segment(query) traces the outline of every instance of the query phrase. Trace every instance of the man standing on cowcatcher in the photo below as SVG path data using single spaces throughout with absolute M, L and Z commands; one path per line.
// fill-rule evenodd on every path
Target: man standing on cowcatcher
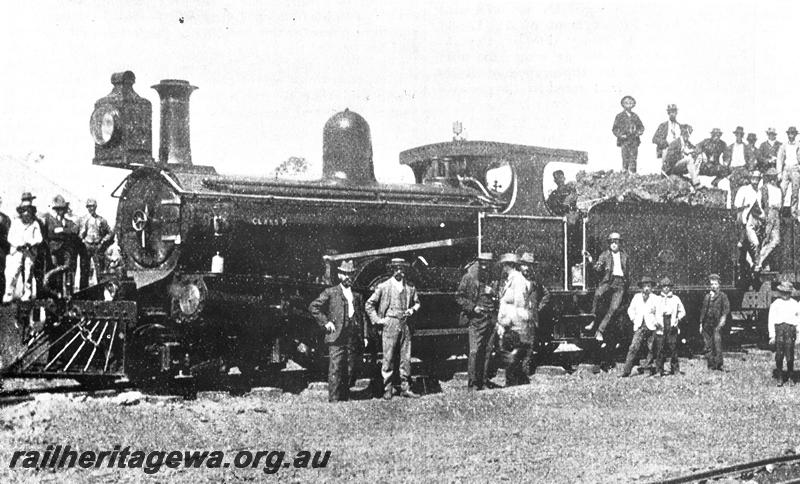
M 403 258 L 393 258 L 389 265 L 392 275 L 388 280 L 378 285 L 366 303 L 366 311 L 372 323 L 383 327 L 382 343 L 383 349 L 383 361 L 381 370 L 384 387 L 383 399 L 390 400 L 393 395 L 393 377 L 398 369 L 401 383 L 401 396 L 409 398 L 420 398 L 410 389 L 411 377 L 411 333 L 408 319 L 420 310 L 420 302 L 415 288 L 404 279 L 409 265 Z
M 362 336 L 365 341 L 367 337 L 361 296 L 352 290 L 352 279 L 355 269 L 353 261 L 343 261 L 337 270 L 340 284 L 326 289 L 309 305 L 309 310 L 320 325 L 326 332 L 325 341 L 329 349 L 329 364 L 328 387 L 330 402 L 349 400 L 349 387 L 354 374 L 357 351 L 356 345 L 362 345 Z
M 462 277 L 458 289 L 457 302 L 461 308 L 460 325 L 468 327 L 469 333 L 468 390 L 482 390 L 488 385 L 487 374 L 493 346 L 497 313 L 496 306 L 497 291 L 496 282 L 492 280 L 491 266 L 493 258 L 492 253 L 482 253 L 478 256 L 476 266 Z

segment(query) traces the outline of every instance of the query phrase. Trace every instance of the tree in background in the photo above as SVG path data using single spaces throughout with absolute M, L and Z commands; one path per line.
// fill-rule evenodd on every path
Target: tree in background
M 308 171 L 309 166 L 307 160 L 302 157 L 296 157 L 292 156 L 277 166 L 275 170 L 275 178 L 295 178 L 300 177 Z

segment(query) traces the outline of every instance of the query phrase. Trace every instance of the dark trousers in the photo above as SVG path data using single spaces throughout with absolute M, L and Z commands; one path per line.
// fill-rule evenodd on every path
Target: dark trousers
M 329 402 L 349 400 L 349 390 L 351 377 L 354 370 L 355 356 L 355 349 L 352 338 L 342 335 L 339 339 L 343 340 L 341 344 L 329 344 L 329 365 L 328 382 Z
M 592 311 L 597 318 L 600 302 L 607 293 L 611 293 L 611 299 L 607 310 L 596 331 L 603 334 L 613 316 L 614 317 L 620 306 L 625 293 L 625 283 L 622 277 L 615 276 L 609 281 L 601 283 L 597 288 L 594 295 Z
M 783 360 L 786 359 L 786 375 L 787 379 L 792 377 L 794 362 L 794 349 L 796 338 L 796 330 L 795 326 L 788 324 L 777 324 L 775 327 L 775 361 L 779 379 L 783 379 Z
M 658 345 L 658 349 L 654 348 L 654 352 L 657 356 L 656 365 L 656 369 L 660 374 L 664 374 L 664 366 L 667 356 L 670 360 L 670 373 L 674 374 L 679 372 L 679 363 L 677 347 L 678 339 L 678 331 L 677 327 L 671 327 L 669 323 L 665 323 L 664 331 L 664 335 L 658 335 L 663 343 Z
M 94 262 L 96 276 L 99 283 L 100 276 L 105 270 L 105 251 L 100 244 L 86 244 L 84 248 L 80 253 L 80 287 L 83 288 L 87 287 L 90 278 L 91 268 L 91 263 Z
M 637 165 L 638 151 L 639 147 L 638 144 L 622 144 L 621 149 L 622 161 L 623 169 L 635 173 L 637 170 Z
M 470 321 L 469 334 L 468 386 L 480 389 L 484 387 L 486 383 L 490 358 L 493 349 L 490 343 L 495 332 L 495 324 L 491 321 L 482 321 L 476 322 Z
M 707 360 L 707 365 L 709 369 L 717 370 L 721 370 L 723 365 L 722 342 L 721 329 L 717 323 L 713 322 L 703 323 L 703 329 L 702 334 L 704 342 L 704 354 Z
M 411 334 L 405 319 L 401 320 L 393 317 L 388 317 L 383 328 L 382 340 L 383 352 L 383 359 L 381 371 L 385 391 L 391 390 L 393 385 L 392 378 L 396 371 L 399 370 L 399 374 L 401 389 L 405 391 L 410 389 L 411 371 Z
M 627 355 L 623 371 L 623 375 L 630 375 L 632 369 L 635 361 L 642 348 L 645 347 L 650 336 L 653 332 L 643 323 L 636 331 L 633 336 Z
M 529 360 L 528 357 L 530 346 L 527 340 L 521 337 L 518 332 L 508 329 L 504 334 L 499 343 L 500 350 L 499 354 L 505 365 L 506 371 L 506 386 L 514 386 L 529 383 L 526 365 Z

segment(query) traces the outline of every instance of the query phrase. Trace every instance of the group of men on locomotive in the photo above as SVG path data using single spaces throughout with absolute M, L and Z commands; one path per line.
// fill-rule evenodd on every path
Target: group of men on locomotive
M 75 222 L 67 215 L 70 211 L 69 204 L 61 194 L 54 197 L 51 205 L 52 213 L 47 213 L 41 218 L 37 216 L 37 208 L 34 204 L 35 196 L 28 192 L 24 192 L 16 209 L 17 215 L 12 219 L 0 213 L 0 251 L 4 292 L 2 302 L 7 303 L 15 300 L 28 301 L 36 296 L 37 283 L 44 283 L 47 272 L 59 268 L 61 287 L 47 288 L 63 296 L 72 291 L 79 258 L 80 260 L 80 287 L 86 287 L 90 279 L 90 272 L 94 269 L 96 275 L 106 270 L 106 251 L 114 240 L 114 235 L 107 221 L 96 212 L 97 203 L 93 198 L 86 201 L 87 214 Z

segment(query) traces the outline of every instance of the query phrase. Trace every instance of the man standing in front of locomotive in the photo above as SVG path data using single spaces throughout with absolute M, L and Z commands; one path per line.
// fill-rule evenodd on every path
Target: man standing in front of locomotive
M 381 371 L 384 388 L 383 398 L 389 400 L 393 395 L 393 376 L 398 369 L 401 383 L 401 396 L 409 398 L 420 398 L 410 389 L 411 377 L 411 334 L 408 319 L 420 310 L 420 303 L 415 287 L 406 281 L 406 272 L 410 265 L 403 258 L 393 258 L 389 265 L 392 275 L 389 279 L 378 285 L 366 303 L 366 311 L 372 323 L 383 327 L 382 341 L 383 359 Z
M 637 169 L 638 148 L 640 144 L 640 137 L 644 132 L 644 126 L 638 115 L 632 112 L 633 107 L 637 104 L 635 100 L 631 95 L 626 95 L 621 100 L 623 111 L 616 115 L 612 128 L 612 133 L 617 139 L 617 146 L 621 148 L 623 170 L 635 173 Z
M 657 316 L 657 323 L 660 323 L 656 333 L 655 343 L 653 351 L 657 355 L 655 371 L 661 376 L 665 375 L 664 367 L 665 359 L 670 357 L 670 375 L 679 374 L 679 362 L 677 349 L 680 323 L 687 314 L 680 298 L 672 292 L 672 281 L 665 276 L 660 282 L 661 294 Z
M 604 296 L 609 293 L 611 298 L 608 308 L 597 329 L 595 337 L 599 341 L 603 341 L 607 326 L 618 310 L 628 286 L 628 258 L 627 253 L 620 249 L 621 239 L 620 233 L 613 232 L 608 235 L 609 248 L 601 253 L 594 265 L 595 270 L 604 274 L 594 294 L 592 312 L 595 318 L 584 330 L 589 331 L 594 329 L 599 310 L 600 303 Z M 591 264 L 593 259 L 589 251 L 584 251 L 584 256 Z
M 775 360 L 777 372 L 778 386 L 782 386 L 788 381 L 792 381 L 794 361 L 794 349 L 796 338 L 796 329 L 800 322 L 800 303 L 791 297 L 794 287 L 789 281 L 783 281 L 778 286 L 779 298 L 772 302 L 769 311 L 768 320 L 769 344 L 775 347 Z M 787 373 L 783 374 L 783 361 L 785 357 Z
M 633 328 L 634 334 L 627 355 L 623 371 L 620 377 L 629 377 L 635 360 L 643 346 L 647 346 L 647 342 L 657 328 L 657 311 L 660 301 L 660 297 L 656 295 L 652 294 L 652 289 L 655 284 L 651 277 L 645 276 L 639 281 L 640 292 L 634 295 L 628 309 L 628 315 L 633 323 Z
M 736 194 L 734 204 L 737 211 L 737 221 L 740 227 L 740 237 L 738 246 L 742 254 L 742 262 L 747 262 L 746 257 L 750 258 L 750 263 L 754 270 L 760 267 L 758 261 L 760 244 L 758 233 L 764 214 L 762 207 L 762 196 L 758 187 L 761 180 L 761 173 L 753 170 L 749 177 L 750 184 L 740 187 Z
M 69 210 L 69 203 L 60 195 L 56 195 L 53 200 L 52 205 L 53 214 L 45 214 L 44 221 L 46 238 L 48 242 L 52 267 L 65 266 L 63 285 L 64 290 L 71 294 L 75 269 L 75 249 L 74 244 L 77 239 L 77 226 L 65 216 Z
M 727 295 L 721 291 L 720 278 L 719 274 L 710 274 L 708 278 L 709 282 L 709 291 L 704 297 L 701 308 L 699 321 L 700 325 L 700 332 L 704 341 L 704 353 L 706 357 L 708 369 L 723 371 L 723 360 L 721 331 L 725 326 L 730 309 L 730 304 Z
M 526 299 L 526 308 L 528 312 L 529 329 L 528 342 L 529 347 L 526 358 L 523 362 L 523 369 L 527 374 L 531 374 L 533 369 L 532 364 L 532 358 L 533 350 L 537 342 L 537 336 L 539 332 L 539 316 L 541 311 L 546 307 L 550 300 L 551 296 L 549 290 L 537 279 L 534 267 L 536 262 L 532 253 L 526 252 L 520 257 L 520 271 L 527 281 L 528 285 Z
M 96 200 L 89 198 L 86 202 L 87 215 L 80 219 L 78 235 L 82 242 L 85 248 L 81 255 L 87 255 L 81 258 L 81 273 L 80 288 L 88 287 L 90 277 L 91 265 L 94 265 L 95 278 L 99 281 L 101 274 L 105 272 L 105 252 L 109 245 L 113 242 L 114 236 L 107 221 L 101 216 L 96 213 L 97 205 Z
M 530 321 L 527 305 L 528 282 L 518 269 L 520 259 L 516 254 L 508 253 L 501 256 L 499 263 L 502 268 L 504 278 L 499 296 L 498 321 L 497 332 L 499 338 L 501 353 L 506 366 L 506 386 L 520 385 L 528 382 L 527 376 L 523 370 L 523 362 L 526 361 L 528 351 L 527 347 Z
M 461 309 L 460 320 L 460 325 L 468 327 L 469 335 L 468 378 L 468 390 L 481 390 L 486 386 L 488 369 L 494 341 L 496 313 L 495 306 L 495 299 L 497 295 L 496 283 L 492 280 L 491 265 L 493 258 L 492 253 L 480 253 L 477 259 L 477 271 L 468 271 L 461 279 L 456 300 Z
M 5 292 L 3 298 L 3 303 L 9 303 L 16 297 L 18 280 L 22 276 L 23 289 L 21 301 L 31 300 L 33 287 L 33 267 L 36 257 L 37 247 L 43 240 L 39 224 L 36 219 L 31 205 L 20 205 L 17 209 L 18 217 L 13 220 L 8 235 L 8 241 L 10 248 L 9 253 L 6 257 L 5 278 Z
M 340 283 L 323 291 L 309 306 L 309 311 L 326 332 L 325 341 L 329 349 L 329 367 L 328 382 L 329 402 L 349 400 L 350 382 L 355 370 L 356 352 L 356 342 L 361 345 L 361 336 L 366 339 L 362 300 L 360 295 L 352 290 L 352 277 L 356 269 L 352 259 L 341 263 L 337 270 Z
M 782 193 L 778 185 L 778 171 L 774 168 L 769 168 L 764 175 L 764 182 L 760 188 L 761 204 L 765 213 L 764 222 L 764 236 L 762 241 L 758 259 L 755 264 L 754 271 L 759 273 L 766 266 L 765 261 L 780 242 L 780 212 L 783 200 Z

